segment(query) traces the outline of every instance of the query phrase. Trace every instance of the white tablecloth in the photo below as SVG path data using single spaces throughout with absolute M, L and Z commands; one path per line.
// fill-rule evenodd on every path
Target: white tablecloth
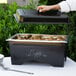
M 23 65 L 12 65 L 11 62 L 11 58 L 10 57 L 6 57 L 5 59 L 4 57 L 3 63 L 5 67 L 7 67 L 18 70 L 32 72 L 34 73 L 34 75 L 30 75 L 25 73 L 16 72 L 12 71 L 8 71 L 4 70 L 1 66 L 0 69 L 0 76 L 76 76 L 76 62 L 75 62 L 69 58 L 67 58 L 67 62 L 66 60 L 64 67 L 54 67 L 48 64 L 39 64 L 31 63 L 27 63 Z

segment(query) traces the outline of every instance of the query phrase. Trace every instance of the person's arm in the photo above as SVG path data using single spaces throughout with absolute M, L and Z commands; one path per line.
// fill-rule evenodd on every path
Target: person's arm
M 51 10 L 60 10 L 61 12 L 65 12 L 76 11 L 76 0 L 65 0 L 67 1 L 63 1 L 57 4 L 48 6 L 44 5 L 40 6 L 38 6 L 37 10 L 39 10 L 41 12 L 45 12 Z
M 56 4 L 54 5 L 48 5 L 50 6 L 46 5 L 42 5 L 37 7 L 37 10 L 39 10 L 39 12 L 45 12 L 51 10 L 60 10 L 60 5 Z
M 65 0 L 67 1 L 63 1 L 57 4 L 60 6 L 60 10 L 61 12 L 65 12 L 76 11 L 76 0 Z

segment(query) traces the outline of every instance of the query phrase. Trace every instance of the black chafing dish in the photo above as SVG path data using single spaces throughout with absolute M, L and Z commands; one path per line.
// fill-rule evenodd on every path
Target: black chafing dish
M 11 54 L 11 58 L 12 64 L 17 64 L 15 65 L 22 64 L 28 62 L 35 62 L 48 63 L 54 66 L 61 67 L 65 66 L 64 65 L 64 63 L 66 59 L 66 55 L 68 40 L 67 35 L 48 35 L 46 34 L 47 35 L 43 34 L 17 34 L 12 37 L 6 40 L 10 42 L 9 43 Z M 31 10 L 21 9 L 17 9 L 16 14 L 14 14 L 15 19 L 19 22 L 22 23 L 36 23 L 49 24 L 47 23 L 52 24 L 67 24 L 68 26 L 69 20 L 69 19 L 67 15 L 62 13 L 58 11 L 57 12 L 49 11 L 44 13 L 40 13 L 36 10 Z M 33 36 L 33 39 L 35 35 L 37 37 L 35 38 L 36 40 L 31 39 L 27 39 L 29 37 L 27 35 Z M 56 41 L 57 37 L 64 37 L 64 40 L 57 40 Z M 53 36 L 54 40 L 49 41 L 51 40 L 47 40 L 47 37 L 51 37 L 50 39 L 52 38 L 52 36 Z M 40 40 L 38 39 L 39 35 L 41 36 L 40 39 L 41 37 L 45 40 Z M 27 38 L 25 39 L 23 38 Z
M 67 35 L 54 35 L 38 34 L 17 34 L 13 36 L 10 38 L 6 40 L 9 41 L 10 50 L 11 54 L 11 58 L 12 64 L 18 65 L 21 64 L 28 62 L 34 62 L 43 63 L 47 63 L 53 66 L 62 67 L 64 66 L 64 63 L 66 59 L 67 42 Z
M 55 12 L 53 10 L 51 11 L 46 12 L 42 13 L 41 13 L 36 10 L 31 10 L 21 9 L 17 9 L 16 14 L 14 14 L 15 17 L 17 21 L 23 23 L 23 22 L 28 23 L 46 23 L 44 24 L 52 23 L 56 24 L 61 23 L 69 23 L 69 20 L 67 15 L 60 12 L 59 11 Z

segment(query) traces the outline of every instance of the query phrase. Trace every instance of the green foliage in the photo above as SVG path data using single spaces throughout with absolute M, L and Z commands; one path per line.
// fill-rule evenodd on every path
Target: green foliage
M 69 41 L 68 48 L 69 46 L 68 55 L 69 57 L 76 61 L 76 12 L 70 12 L 69 17 L 70 17 L 71 23 L 68 30 L 69 30 Z
M 47 4 L 50 5 L 56 4 L 62 1 L 63 0 L 47 0 Z
M 49 0 L 39 0 L 39 5 L 43 5 L 47 4 L 47 1 Z
M 67 25 L 66 25 L 62 24 L 64 25 L 58 24 L 59 25 L 47 24 L 21 24 L 17 23 L 14 17 L 13 16 L 13 15 L 16 11 L 18 8 L 23 8 L 27 9 L 25 8 L 30 9 L 34 9 L 35 5 L 35 4 L 30 3 L 32 4 L 27 6 L 21 7 L 20 7 L 15 3 L 14 3 L 10 5 L 7 4 L 6 6 L 5 4 L 1 5 L 0 6 L 0 53 L 2 53 L 6 56 L 9 56 L 10 55 L 9 50 L 8 42 L 6 42 L 6 39 L 17 33 L 27 33 L 42 34 L 65 34 L 63 35 L 67 34 L 66 29 L 67 31 Z M 69 30 L 68 28 L 69 34 L 69 41 L 68 48 L 69 46 L 68 51 L 68 56 L 74 60 L 76 61 L 76 18 L 75 20 L 76 16 L 76 12 L 73 12 L 68 14 L 71 20 L 71 25 L 69 25 Z
M 26 6 L 24 6 L 24 8 L 31 9 L 36 9 L 38 5 L 38 1 L 32 0 L 30 0 L 29 4 Z
M 39 3 L 43 5 L 46 4 L 51 5 L 59 3 L 59 2 L 63 0 L 39 0 Z

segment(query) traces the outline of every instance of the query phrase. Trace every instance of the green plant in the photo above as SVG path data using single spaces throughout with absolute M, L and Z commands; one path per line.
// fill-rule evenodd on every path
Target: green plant
M 27 6 L 21 7 L 19 6 L 15 3 L 14 3 L 10 5 L 7 4 L 7 5 L 4 4 L 0 5 L 0 53 L 2 53 L 6 56 L 9 56 L 10 54 L 9 49 L 8 42 L 6 42 L 6 39 L 17 33 L 29 33 L 44 34 L 66 34 L 67 32 L 66 33 L 67 27 L 66 25 L 57 24 L 59 25 L 47 24 L 23 24 L 17 23 L 13 15 L 16 11 L 18 8 L 30 9 L 34 9 L 34 7 L 35 5 L 31 3 L 32 4 Z M 76 18 L 75 20 L 76 16 L 76 12 L 72 12 L 68 14 L 70 18 L 71 21 L 71 25 L 69 27 L 69 32 L 70 38 L 69 36 L 68 54 L 69 57 L 76 61 Z
M 49 0 L 39 0 L 39 5 L 46 5 L 48 1 Z
M 56 4 L 62 1 L 63 0 L 47 0 L 47 4 L 50 5 Z

